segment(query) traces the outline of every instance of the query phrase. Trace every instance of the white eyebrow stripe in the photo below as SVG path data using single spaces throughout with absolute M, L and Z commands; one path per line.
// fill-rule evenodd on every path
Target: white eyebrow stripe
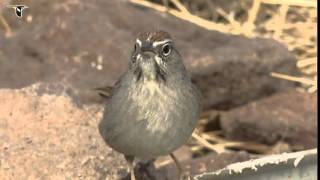
M 153 42 L 152 46 L 155 47 L 161 44 L 164 44 L 168 42 L 172 42 L 173 41 L 169 39 L 165 39 L 165 40 L 160 41 L 156 42 L 158 41 Z
M 140 48 L 142 45 L 142 43 L 140 39 L 136 39 L 136 43 L 139 44 Z

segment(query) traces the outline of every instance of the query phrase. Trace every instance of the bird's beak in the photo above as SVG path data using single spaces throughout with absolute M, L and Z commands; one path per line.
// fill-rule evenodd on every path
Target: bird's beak
M 141 69 L 143 77 L 144 78 L 151 80 L 151 79 L 155 79 L 156 75 L 156 68 L 157 64 L 156 63 L 155 58 L 157 54 L 151 50 L 143 50 L 145 51 L 141 51 L 138 56 L 137 61 L 139 64 L 139 68 Z
M 155 58 L 156 54 L 154 51 L 150 50 L 144 50 L 146 51 L 142 51 L 140 54 L 142 58 L 142 60 L 151 60 Z

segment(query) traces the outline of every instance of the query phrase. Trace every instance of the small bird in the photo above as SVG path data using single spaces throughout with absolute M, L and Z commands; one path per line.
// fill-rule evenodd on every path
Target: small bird
M 179 169 L 180 173 L 183 173 L 181 167 L 178 161 L 174 156 L 172 152 L 185 143 L 189 138 L 195 128 L 201 109 L 201 95 L 197 88 L 192 84 L 191 79 L 185 67 L 181 56 L 176 48 L 170 35 L 164 31 L 155 31 L 140 33 L 136 40 L 130 60 L 128 69 L 117 82 L 112 90 L 112 94 L 107 101 L 103 117 L 99 124 L 99 131 L 105 142 L 115 150 L 123 154 L 128 162 L 131 180 L 135 180 L 134 169 L 134 164 L 135 160 L 148 160 L 170 154 Z

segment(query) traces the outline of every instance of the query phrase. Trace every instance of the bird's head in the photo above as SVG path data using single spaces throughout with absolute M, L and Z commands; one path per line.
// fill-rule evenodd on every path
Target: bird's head
M 167 32 L 161 31 L 156 31 L 154 32 L 146 32 L 139 34 L 136 40 L 132 54 L 131 58 L 130 67 L 135 76 L 137 81 L 144 80 L 154 80 L 160 82 L 166 82 L 169 78 L 185 72 L 185 69 L 183 64 L 182 59 L 179 53 L 176 49 L 174 45 L 173 41 L 171 37 Z

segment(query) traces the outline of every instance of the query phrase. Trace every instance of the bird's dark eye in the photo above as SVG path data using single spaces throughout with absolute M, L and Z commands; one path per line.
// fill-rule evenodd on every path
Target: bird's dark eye
M 162 47 L 162 52 L 164 56 L 168 56 L 171 52 L 171 46 L 168 42 L 166 45 L 165 43 Z
M 135 43 L 134 48 L 134 52 L 138 50 L 139 46 L 138 43 Z

